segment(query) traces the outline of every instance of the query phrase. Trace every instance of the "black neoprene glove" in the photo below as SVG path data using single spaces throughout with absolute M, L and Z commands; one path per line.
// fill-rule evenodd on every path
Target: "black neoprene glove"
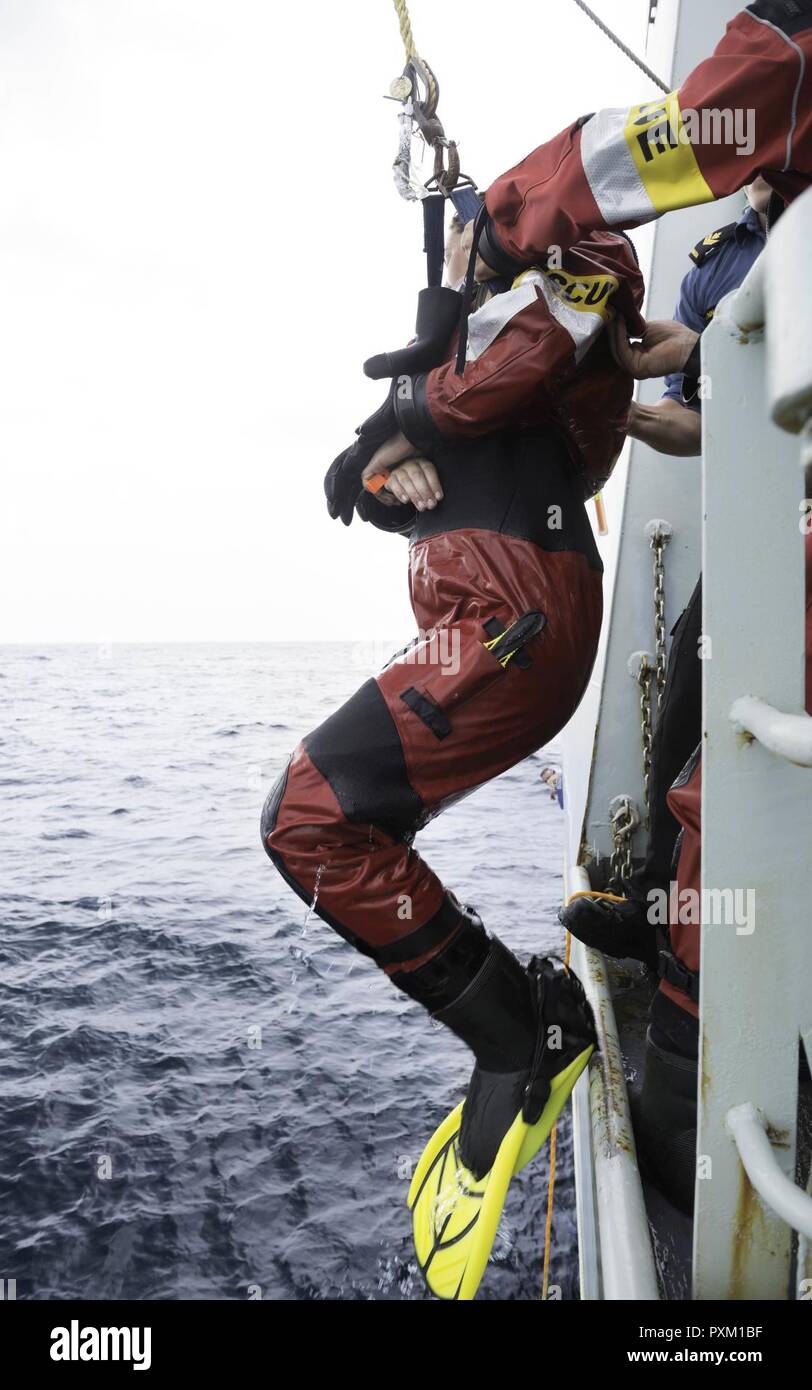
M 324 486 L 329 516 L 334 519 L 340 518 L 347 527 L 351 524 L 356 502 L 363 492 L 362 473 L 378 448 L 398 431 L 398 426 L 393 405 L 394 383 L 383 405 L 357 429 L 357 441 L 335 459 L 325 477 Z
M 368 359 L 364 366 L 365 374 L 376 379 L 391 375 L 394 379 L 384 405 L 358 429 L 356 442 L 336 458 L 327 473 L 324 483 L 329 515 L 349 526 L 357 503 L 364 495 L 361 477 L 377 448 L 403 427 L 400 411 L 405 411 L 410 428 L 404 431 L 413 442 L 420 445 L 428 429 L 426 409 L 419 410 L 416 403 L 407 407 L 398 396 L 399 412 L 395 412 L 395 398 L 399 380 L 402 389 L 404 375 L 410 375 L 410 389 L 400 395 L 410 397 L 418 389 L 425 395 L 425 377 L 411 375 L 439 364 L 460 316 L 461 295 L 445 287 L 431 287 L 419 294 L 415 341 L 406 349 Z M 383 506 L 373 508 L 362 504 L 358 514 L 381 525 Z M 404 518 L 410 523 L 413 517 L 407 517 L 404 507 L 399 521 L 393 516 L 391 525 L 383 524 L 382 529 L 402 530 Z

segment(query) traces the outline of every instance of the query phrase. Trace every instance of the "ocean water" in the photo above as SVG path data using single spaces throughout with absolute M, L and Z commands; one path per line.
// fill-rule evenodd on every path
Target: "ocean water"
M 18 1299 L 419 1299 L 427 1297 L 414 1261 L 405 1200 L 411 1169 L 434 1126 L 460 1097 L 470 1071 L 467 1051 L 306 910 L 278 876 L 259 844 L 258 819 L 265 794 L 297 740 L 371 674 L 362 646 L 306 644 L 8 648 L 0 652 L 0 1278 L 16 1278 Z M 418 839 L 420 849 L 454 891 L 521 955 L 563 949 L 559 923 L 564 817 L 538 778 L 555 749 L 527 761 L 441 816 Z M 548 1163 L 546 1151 L 514 1182 L 480 1299 L 536 1299 L 541 1288 Z M 565 1298 L 578 1297 L 571 1141 L 568 1115 L 560 1125 L 551 1279 Z

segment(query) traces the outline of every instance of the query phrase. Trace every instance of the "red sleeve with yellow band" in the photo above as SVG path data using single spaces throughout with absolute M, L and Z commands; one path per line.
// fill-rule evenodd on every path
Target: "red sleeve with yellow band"
M 759 0 L 733 18 L 715 51 L 688 76 L 680 88 L 666 96 L 630 108 L 602 110 L 566 129 L 495 181 L 485 197 L 489 216 L 479 245 L 483 258 L 500 274 L 547 259 L 551 248 L 567 248 L 595 228 L 635 228 L 670 210 L 708 202 L 736 191 L 760 174 L 788 201 L 812 182 L 812 0 Z

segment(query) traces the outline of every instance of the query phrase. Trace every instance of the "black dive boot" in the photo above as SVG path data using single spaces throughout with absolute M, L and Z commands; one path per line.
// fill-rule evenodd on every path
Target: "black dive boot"
M 629 958 L 640 961 L 653 971 L 657 971 L 659 952 L 664 944 L 664 935 L 647 919 L 647 905 L 644 900 L 631 896 L 621 901 L 581 894 L 559 911 L 559 920 L 571 934 L 586 946 L 602 951 L 605 955 L 619 959 Z
M 473 1050 L 476 1062 L 463 1110 L 460 1132 L 460 1156 L 465 1167 L 478 1179 L 489 1173 L 505 1135 L 521 1110 L 528 1124 L 538 1121 L 551 1091 L 549 1082 L 588 1047 L 596 1045 L 593 1017 L 578 979 L 544 958 L 534 958 L 526 969 L 497 938 L 488 938 L 481 925 L 467 923 L 441 953 L 418 970 L 393 976 L 393 982 L 422 1004 Z

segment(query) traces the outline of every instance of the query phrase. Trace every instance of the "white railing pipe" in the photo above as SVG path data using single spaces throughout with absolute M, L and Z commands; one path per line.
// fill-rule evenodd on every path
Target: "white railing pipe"
M 749 735 L 774 754 L 798 766 L 812 767 L 812 718 L 805 714 L 795 715 L 781 712 L 762 700 L 752 696 L 745 696 L 735 700 L 730 711 L 730 719 L 738 733 Z
M 592 1124 L 593 1154 L 603 1296 L 605 1300 L 658 1300 L 660 1296 L 644 1197 L 637 1159 L 621 1050 L 609 979 L 603 955 L 572 939 L 572 961 L 594 1013 L 599 1049 L 589 1066 L 589 1096 Z M 592 890 L 589 878 L 582 866 L 571 866 L 566 872 L 566 892 L 569 899 L 575 892 Z
M 753 1104 L 748 1102 L 732 1108 L 726 1116 L 726 1125 L 735 1143 L 747 1175 L 754 1189 L 769 1208 L 793 1229 L 808 1238 L 812 1238 L 812 1198 L 789 1179 L 779 1166 L 765 1127 L 763 1117 Z

